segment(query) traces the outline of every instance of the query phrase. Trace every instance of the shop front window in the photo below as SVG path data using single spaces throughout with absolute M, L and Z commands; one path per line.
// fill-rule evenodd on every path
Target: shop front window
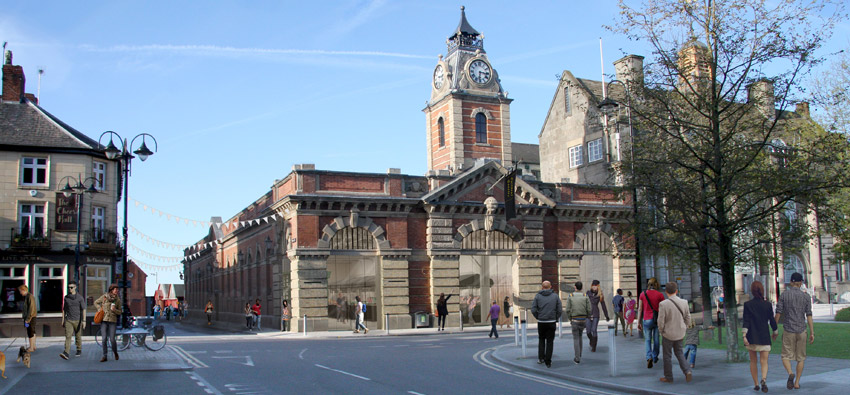
M 108 266 L 88 265 L 86 269 L 86 289 L 87 313 L 95 313 L 94 301 L 101 296 L 106 293 L 109 284 L 110 272 L 110 267 Z
M 0 267 L 0 286 L 2 290 L 2 309 L 0 309 L 0 314 L 18 314 L 22 312 L 23 308 L 23 298 L 17 290 L 18 286 L 26 284 L 27 274 L 27 266 L 11 266 L 5 265 Z
M 506 296 L 513 304 L 512 267 L 514 260 L 513 256 L 479 255 L 462 255 L 459 262 L 460 282 L 460 293 L 459 302 L 463 321 L 465 325 L 473 325 L 485 322 L 492 302 L 495 300 L 502 310 Z M 505 316 L 503 310 L 498 318 L 501 320 Z
M 354 328 L 356 300 L 357 295 L 366 304 L 367 308 L 365 315 L 365 320 L 368 328 L 368 322 L 377 322 L 377 294 L 377 279 L 378 257 L 370 256 L 331 256 L 328 260 L 328 327 L 332 330 L 346 330 Z
M 65 287 L 65 265 L 57 266 L 46 266 L 36 265 L 35 269 L 36 277 L 36 289 L 33 291 L 37 301 L 39 313 L 57 313 L 62 311 L 62 306 Z

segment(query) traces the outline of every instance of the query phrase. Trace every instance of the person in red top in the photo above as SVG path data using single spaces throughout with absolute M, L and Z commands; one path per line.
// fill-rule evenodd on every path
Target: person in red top
M 647 368 L 652 368 L 654 363 L 658 363 L 658 358 L 660 347 L 660 338 L 657 323 L 652 317 L 659 311 L 659 303 L 665 299 L 663 294 L 658 291 L 659 284 L 656 278 L 653 277 L 648 280 L 647 290 L 640 294 L 638 308 L 638 316 L 640 320 L 638 324 L 638 330 L 643 332 L 645 340 L 645 348 L 647 363 Z
M 260 300 L 256 298 L 255 303 L 252 307 L 253 312 L 254 316 L 254 325 L 257 329 L 257 331 L 261 331 L 261 307 Z

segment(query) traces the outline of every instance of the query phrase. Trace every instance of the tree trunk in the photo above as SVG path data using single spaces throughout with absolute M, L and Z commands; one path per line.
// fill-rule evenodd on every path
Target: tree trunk
M 738 350 L 738 339 L 737 335 L 738 323 L 737 305 L 735 287 L 735 272 L 732 240 L 728 235 L 721 231 L 719 235 L 719 245 L 721 252 L 721 273 L 724 290 L 724 306 L 726 309 L 725 319 L 726 323 L 727 345 L 727 362 L 737 362 L 740 360 Z
M 711 298 L 711 294 L 709 277 L 710 271 L 710 264 L 707 240 L 703 239 L 699 244 L 699 261 L 700 279 L 701 295 L 703 302 L 703 325 L 711 325 L 712 321 L 712 313 L 711 315 L 713 304 Z

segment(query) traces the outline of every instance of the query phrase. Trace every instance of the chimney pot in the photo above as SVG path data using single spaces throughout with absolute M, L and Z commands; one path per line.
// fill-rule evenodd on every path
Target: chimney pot
M 12 52 L 7 50 L 5 55 L 6 61 L 2 69 L 2 101 L 15 101 L 20 102 L 24 100 L 25 84 L 25 76 L 22 66 L 11 64 L 12 56 Z

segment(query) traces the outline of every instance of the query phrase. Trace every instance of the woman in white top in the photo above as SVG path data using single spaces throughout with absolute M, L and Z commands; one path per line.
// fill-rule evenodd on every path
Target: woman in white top
M 359 333 L 362 327 L 364 331 L 364 334 L 368 333 L 369 329 L 365 327 L 364 321 L 365 317 L 363 309 L 364 305 L 359 296 L 355 297 L 357 303 L 355 311 L 356 319 L 355 328 L 354 333 Z

